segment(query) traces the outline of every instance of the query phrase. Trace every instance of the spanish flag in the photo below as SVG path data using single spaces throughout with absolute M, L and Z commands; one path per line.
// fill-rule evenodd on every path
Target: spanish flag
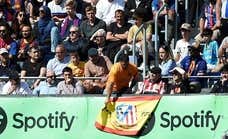
M 155 109 L 161 97 L 162 96 L 129 96 L 127 97 L 120 97 L 115 100 L 113 99 L 101 110 L 97 117 L 95 124 L 96 128 L 103 131 L 115 134 L 122 135 L 137 135 L 140 131 L 140 130 L 146 122 L 150 115 Z

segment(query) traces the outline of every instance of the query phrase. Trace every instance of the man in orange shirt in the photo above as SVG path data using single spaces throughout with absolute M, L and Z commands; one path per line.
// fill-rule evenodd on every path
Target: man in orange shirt
M 110 100 L 110 97 L 112 93 L 116 93 L 117 95 L 118 96 L 124 93 L 130 93 L 132 88 L 136 83 L 138 79 L 138 71 L 136 66 L 130 63 L 129 64 L 129 60 L 128 55 L 124 54 L 121 54 L 119 58 L 119 62 L 113 65 L 109 73 L 108 79 L 104 93 L 107 94 L 107 98 L 105 102 L 106 105 Z M 131 84 L 129 88 L 129 83 L 131 80 Z

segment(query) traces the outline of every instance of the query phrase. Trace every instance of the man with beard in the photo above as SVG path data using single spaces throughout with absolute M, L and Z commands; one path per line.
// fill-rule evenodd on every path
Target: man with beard
M 54 72 L 50 70 L 51 71 L 47 71 L 46 75 L 46 79 L 45 81 L 41 81 L 39 85 L 33 90 L 33 94 L 38 95 L 38 96 L 44 94 L 56 94 L 57 88 L 57 82 L 56 77 Z
M 32 31 L 32 27 L 28 24 L 24 24 L 23 26 L 22 24 L 21 31 L 22 38 L 16 43 L 18 43 L 19 49 L 17 56 L 17 58 L 18 60 L 23 62 L 23 61 L 27 60 L 29 56 L 28 55 L 28 50 L 32 47 L 34 47 L 38 45 L 38 43 L 33 36 L 31 32 Z
M 28 52 L 29 54 L 30 59 L 29 57 L 29 59 L 25 61 L 22 67 L 21 76 L 22 78 L 26 76 L 33 77 L 44 77 L 46 72 L 46 66 L 45 64 L 41 59 L 40 51 L 38 47 L 31 47 Z M 40 81 L 40 79 L 36 79 L 38 80 L 33 81 L 35 80 L 29 80 L 29 83 L 32 89 L 37 86 L 38 86 L 38 85 Z

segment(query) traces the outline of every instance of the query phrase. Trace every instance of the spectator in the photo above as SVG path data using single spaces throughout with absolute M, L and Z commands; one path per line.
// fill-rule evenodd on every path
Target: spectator
M 65 0 L 51 0 L 47 5 L 51 12 L 52 18 L 56 23 L 60 22 L 61 23 L 63 19 L 67 16 L 65 6 L 64 8 L 65 4 Z
M 200 33 L 198 34 L 196 39 L 200 39 L 200 40 L 202 39 L 200 35 L 202 35 L 204 29 L 208 29 L 207 28 L 212 30 L 213 32 L 212 38 L 210 39 L 215 40 L 219 37 L 220 32 L 219 31 L 219 30 L 216 25 L 216 13 L 215 9 L 216 5 L 216 0 L 209 0 L 211 1 L 207 2 L 203 5 L 200 17 L 199 27 L 200 29 Z
M 81 36 L 81 32 L 79 28 L 79 27 L 73 25 L 73 26 L 70 27 L 69 35 L 68 39 L 64 40 L 63 43 L 64 46 L 66 50 L 67 54 L 69 54 L 69 53 L 77 51 L 81 60 L 83 61 L 87 60 L 87 54 L 89 42 L 88 40 Z
M 72 70 L 74 78 L 75 77 L 83 77 L 84 75 L 84 68 L 85 62 L 80 61 L 80 59 L 79 54 L 75 51 L 76 52 L 71 52 L 70 55 L 70 60 L 71 58 L 69 65 L 68 63 L 68 68 L 69 66 Z
M 189 86 L 189 82 L 186 76 L 186 72 L 181 68 L 180 67 L 177 67 L 173 68 L 170 72 L 172 75 L 172 81 L 168 86 L 168 91 L 166 91 L 170 94 L 185 94 L 190 93 L 189 90 L 190 89 Z
M 25 76 L 32 77 L 44 77 L 46 72 L 46 65 L 42 59 L 40 53 L 40 51 L 38 47 L 31 47 L 28 52 L 30 58 L 25 61 L 22 66 L 21 75 L 21 77 L 27 77 Z M 38 86 L 38 85 L 40 81 L 40 79 L 36 79 L 38 80 L 29 80 L 29 84 L 32 89 L 34 89 L 34 87 Z
M 228 36 L 224 38 L 220 47 L 219 46 L 218 55 L 220 58 L 225 57 L 225 58 L 227 62 L 225 63 L 228 63 Z
M 80 95 L 84 93 L 84 90 L 82 85 L 81 82 L 73 78 L 73 76 L 72 69 L 68 67 L 65 67 L 62 72 L 63 72 L 64 81 L 59 82 L 57 86 L 57 94 L 64 95 L 70 95 L 75 94 Z
M 228 25 L 228 11 L 227 6 L 228 8 L 228 2 L 225 0 L 216 0 L 216 25 L 219 29 L 220 27 L 220 32 L 221 36 L 219 37 L 220 41 L 219 39 L 219 45 L 221 41 L 227 36 L 228 36 L 228 29 L 227 31 Z
M 34 88 L 33 93 L 35 95 L 44 95 L 42 94 L 49 95 L 56 94 L 57 90 L 57 82 L 55 74 L 53 71 L 47 71 L 46 75 L 46 79 L 45 81 L 41 81 L 38 86 Z
M 94 42 L 98 49 L 98 54 L 102 56 L 109 56 L 109 49 L 107 45 L 106 38 L 106 31 L 104 29 L 100 29 L 96 31 L 91 38 L 92 41 Z
M 132 89 L 135 85 L 136 83 L 139 79 L 138 71 L 136 66 L 130 63 L 129 64 L 129 59 L 128 55 L 124 54 L 121 54 L 119 58 L 119 61 L 113 65 L 109 73 L 108 80 L 105 87 L 104 94 L 107 94 L 107 99 L 106 97 L 105 104 L 107 104 L 110 100 L 111 94 L 113 93 L 119 96 L 125 93 L 132 93 Z M 130 81 L 132 83 L 129 85 Z
M 128 32 L 131 26 L 131 24 L 127 22 L 126 21 L 125 15 L 123 10 L 116 10 L 115 12 L 115 16 L 116 22 L 111 23 L 109 27 L 107 29 L 107 33 L 106 38 L 109 51 L 109 56 L 108 56 L 113 63 L 116 53 L 120 50 L 121 46 L 122 45 L 127 43 Z
M 20 30 L 23 24 L 30 24 L 29 18 L 27 16 L 24 10 L 19 10 L 21 11 L 16 12 L 16 15 L 15 13 L 14 19 L 11 26 L 12 26 L 12 31 L 13 29 L 12 35 L 11 35 L 14 40 L 17 40 L 21 38 L 22 36 L 21 37 L 20 33 L 21 35 Z
M 31 89 L 30 89 L 28 84 L 25 82 L 21 81 L 17 72 L 12 72 L 9 76 L 9 81 L 4 85 L 2 90 L 2 94 L 9 95 L 13 94 L 13 95 L 17 94 L 19 95 L 23 95 L 32 94 L 32 93 Z
M 190 55 L 185 57 L 181 62 L 181 66 L 185 71 L 188 77 L 193 76 L 202 76 L 206 75 L 207 69 L 206 61 L 202 58 L 200 54 L 201 50 L 201 46 L 200 48 L 199 42 L 195 42 L 193 45 L 189 46 L 189 49 Z M 205 79 L 199 78 L 190 78 L 190 82 L 200 82 L 203 88 L 204 86 L 205 88 Z
M 99 0 L 96 6 L 96 17 L 106 22 L 106 25 L 109 26 L 110 24 L 111 23 L 115 21 L 115 11 L 119 9 L 122 10 L 124 10 L 125 4 L 125 0 Z
M 5 22 L 9 22 L 7 23 L 11 24 L 13 20 L 13 16 L 15 11 L 14 10 L 11 6 L 7 1 L 8 0 L 1 0 L 0 3 L 1 7 L 0 5 L 0 22 L 4 21 Z
M 59 30 L 55 23 L 52 19 L 50 9 L 46 6 L 41 6 L 39 10 L 39 20 L 34 25 L 34 32 L 38 41 L 40 48 L 41 51 L 43 55 L 45 61 L 48 61 L 53 56 L 51 52 L 55 52 L 55 49 L 57 45 L 61 39 L 60 40 Z
M 150 71 L 149 75 L 149 79 L 145 79 L 142 83 L 139 83 L 139 86 L 137 91 L 136 94 L 164 94 L 166 92 L 165 88 L 166 90 L 165 82 L 162 81 L 161 74 L 162 71 L 161 70 L 159 67 L 153 67 Z
M 25 10 L 25 15 L 26 13 L 27 17 L 29 17 L 29 20 L 31 24 L 33 24 L 35 19 L 34 14 L 34 6 L 31 0 L 24 0 L 24 4 L 25 8 L 24 6 Z
M 75 10 L 76 10 L 76 6 L 77 2 L 72 0 L 67 0 L 65 6 L 66 11 L 67 15 L 63 21 L 61 27 L 61 35 L 62 39 L 66 39 L 68 35 L 69 33 L 70 35 L 70 30 L 71 26 L 78 27 L 79 27 L 79 26 L 81 22 L 81 20 L 82 16 L 80 19 L 79 14 L 77 14 Z
M 11 29 L 8 23 L 4 21 L 0 21 L 0 48 L 6 48 L 9 52 L 9 58 L 12 59 L 16 57 L 17 53 L 18 46 L 16 42 L 11 38 L 11 33 L 10 31 Z
M 220 72 L 221 72 L 221 76 L 222 76 L 220 80 L 221 81 L 219 81 L 216 83 L 214 85 L 211 91 L 211 93 L 228 93 L 228 64 L 227 64 L 225 65 L 224 65 Z
M 152 0 L 139 0 L 141 1 L 135 0 L 127 0 L 125 5 L 125 9 L 124 10 L 126 14 L 128 20 L 131 20 L 132 18 L 132 16 L 135 11 L 135 9 L 140 8 L 145 8 L 148 14 L 148 15 L 152 15 L 151 11 L 152 12 L 151 6 Z
M 161 74 L 162 76 L 166 76 L 169 75 L 169 71 L 175 67 L 176 66 L 176 62 L 174 60 L 172 55 L 171 48 L 167 45 L 163 45 L 163 46 L 159 48 L 159 55 L 160 59 L 159 64 L 160 62 L 159 66 L 162 70 Z
M 145 9 L 139 8 L 137 9 L 136 9 L 133 15 L 133 17 L 135 20 L 135 25 L 132 26 L 129 30 L 128 37 L 127 41 L 131 49 L 132 49 L 133 45 L 132 47 L 133 39 L 135 34 L 138 30 L 141 25 L 146 21 L 145 16 L 146 16 L 146 12 Z M 148 50 L 146 54 L 146 58 L 148 62 L 148 53 L 151 53 L 152 53 L 151 41 L 152 35 L 152 26 L 150 25 L 148 25 L 146 29 L 146 37 L 147 45 L 146 49 Z M 140 57 L 139 56 L 140 61 L 142 59 L 143 51 L 143 35 L 142 31 L 137 35 L 136 40 L 136 45 L 134 46 L 138 52 Z M 143 68 L 143 65 L 142 66 Z
M 108 57 L 104 56 L 99 56 L 96 48 L 90 48 L 88 52 L 88 54 L 89 60 L 86 62 L 84 70 L 85 76 L 86 77 L 100 77 L 103 79 L 99 80 L 85 80 L 84 83 L 85 88 L 88 93 L 101 93 L 103 90 L 105 86 L 105 84 L 107 80 L 108 75 L 111 68 L 112 64 Z
M 208 72 L 210 72 L 214 69 L 218 62 L 218 44 L 215 40 L 211 40 L 213 32 L 211 29 L 204 29 L 203 33 L 202 34 L 202 38 L 203 36 L 202 42 L 205 43 L 203 49 L 203 58 L 207 63 L 207 68 Z
M 55 53 L 55 57 L 52 59 L 48 61 L 47 66 L 47 70 L 49 70 L 54 71 L 56 76 L 61 76 L 63 72 L 62 72 L 65 67 L 69 64 L 70 58 L 69 56 L 66 56 L 66 52 L 65 48 L 63 44 L 59 44 L 56 48 Z
M 9 54 L 7 49 L 5 48 L 0 48 L 0 77 L 8 77 L 12 71 L 15 71 L 20 72 L 21 70 L 20 66 L 16 63 L 16 61 L 9 58 Z M 9 80 L 7 79 L 4 79 L 0 80 L 0 91 L 2 91 L 2 88 L 3 86 L 6 82 L 7 81 Z
M 18 48 L 19 50 L 17 56 L 17 60 L 23 63 L 23 62 L 29 58 L 28 54 L 28 50 L 32 47 L 37 47 L 38 45 L 38 43 L 32 33 L 32 28 L 30 24 L 23 24 L 21 27 L 20 31 L 21 35 L 22 38 L 17 41 L 18 47 L 20 48 Z
M 86 15 L 87 19 L 83 21 L 80 25 L 81 33 L 82 31 L 83 36 L 89 40 L 92 36 L 98 29 L 102 29 L 106 30 L 106 23 L 102 20 L 101 20 L 96 17 L 95 16 L 96 12 L 95 8 L 91 6 L 87 6 L 85 10 L 86 11 Z
M 168 30 L 167 34 L 168 38 L 168 43 L 170 44 L 171 41 L 173 37 L 174 33 L 173 34 L 174 29 L 174 25 L 175 9 L 175 0 L 152 0 L 152 5 L 151 3 L 152 8 L 153 16 L 155 20 L 156 14 L 161 7 L 166 3 L 168 5 L 167 8 L 166 8 L 160 13 L 158 18 L 159 20 L 158 19 L 159 24 L 159 28 L 163 30 L 165 26 L 165 18 L 164 18 L 166 14 L 168 17 Z M 166 40 L 161 40 L 165 37 L 159 37 L 161 43 L 162 42 Z
M 181 26 L 180 31 L 181 31 L 182 39 L 178 40 L 176 44 L 175 50 L 175 54 L 174 58 L 178 66 L 180 64 L 181 60 L 183 60 L 184 57 L 189 55 L 188 46 L 191 45 L 193 45 L 191 44 L 195 41 L 194 40 L 190 38 L 191 29 L 191 25 L 187 23 L 183 23 Z

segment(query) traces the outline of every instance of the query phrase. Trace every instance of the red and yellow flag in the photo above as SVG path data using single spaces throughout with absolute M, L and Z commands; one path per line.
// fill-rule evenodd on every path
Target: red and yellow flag
M 103 131 L 115 134 L 124 135 L 137 135 L 140 130 L 146 122 L 150 115 L 155 109 L 161 97 L 162 96 L 129 96 L 127 97 L 120 97 L 116 100 L 111 99 L 113 100 L 111 102 L 107 104 L 107 106 L 102 109 L 98 115 L 95 124 L 96 128 L 97 128 Z

